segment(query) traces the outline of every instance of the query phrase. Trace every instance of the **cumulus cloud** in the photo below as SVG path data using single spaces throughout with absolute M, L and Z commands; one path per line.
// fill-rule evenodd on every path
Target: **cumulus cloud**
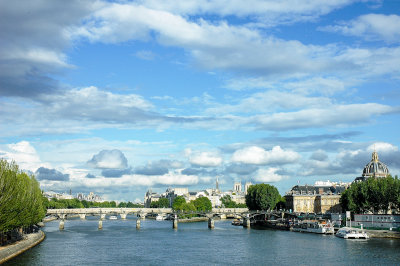
M 127 168 L 125 169 L 103 169 L 101 173 L 102 175 L 103 176 L 109 178 L 118 178 L 122 176 L 123 175 L 130 174 L 132 173 L 132 169 L 131 168 Z
M 350 75 L 371 75 L 376 71 L 369 71 L 377 66 L 371 62 L 371 57 L 375 57 L 384 64 L 386 68 L 378 67 L 388 73 L 397 73 L 398 69 L 389 63 L 394 60 L 399 60 L 400 56 L 396 47 L 383 50 L 365 49 L 368 53 L 358 53 L 362 58 L 362 64 L 355 58 L 350 55 L 355 53 L 354 49 L 347 48 L 343 49 L 333 45 L 307 45 L 295 40 L 286 41 L 271 35 L 266 35 L 254 26 L 244 25 L 240 26 L 230 25 L 225 21 L 219 21 L 212 23 L 203 19 L 195 21 L 181 15 L 160 9 L 152 9 L 145 5 L 139 5 L 135 3 L 113 3 L 102 7 L 95 12 L 87 19 L 85 24 L 75 32 L 77 38 L 87 38 L 94 42 L 106 42 L 117 43 L 132 40 L 142 40 L 147 41 L 153 38 L 155 32 L 156 40 L 163 45 L 179 47 L 186 49 L 198 65 L 208 69 L 222 69 L 236 72 L 251 73 L 256 76 L 273 77 L 297 77 L 315 73 Z M 327 7 L 326 12 L 333 10 Z M 315 7 L 311 9 L 315 13 Z
M 249 175 L 253 173 L 257 170 L 258 170 L 258 167 L 254 165 L 252 165 L 241 163 L 232 163 L 228 165 L 225 170 L 229 173 L 233 173 L 239 175 Z
M 274 164 L 284 164 L 296 162 L 301 156 L 296 152 L 287 150 L 283 150 L 280 146 L 276 146 L 271 149 L 273 150 L 267 151 L 257 146 L 251 146 L 241 149 L 234 152 L 231 159 L 234 162 L 239 163 L 259 165 Z
M 87 1 L 83 3 L 75 0 L 63 3 L 59 2 L 54 2 L 48 3 L 36 0 L 26 2 L 10 2 L 6 4 L 2 4 L 0 11 L 0 39 L 2 40 L 0 44 L 0 80 L 1 86 L 0 95 L 27 97 L 33 97 L 39 94 L 53 92 L 61 86 L 48 74 L 70 66 L 64 53 L 64 49 L 69 47 L 71 40 L 69 35 L 67 29 L 78 25 L 83 18 L 95 9 L 99 2 L 93 2 Z M 59 14 L 68 14 L 68 16 L 63 16 Z
M 89 173 L 84 177 L 89 178 L 96 178 L 96 176 L 92 174 Z
M 97 154 L 92 157 L 93 158 L 86 163 L 91 167 L 99 169 L 126 169 L 127 167 L 127 160 L 125 156 L 120 150 L 116 149 L 112 150 L 103 150 L 101 151 Z
M 31 144 L 30 142 L 26 141 L 21 141 L 17 143 L 7 144 L 2 147 L 0 145 L 0 157 L 10 161 L 15 161 L 19 165 L 20 169 L 27 170 L 33 172 L 41 166 L 47 167 L 51 166 L 47 163 L 42 163 L 40 158 L 35 148 Z
M 39 167 L 35 173 L 36 178 L 39 180 L 44 180 L 63 181 L 69 181 L 69 174 L 64 174 L 54 169 L 50 169 L 43 167 Z
M 253 178 L 255 182 L 271 183 L 278 182 L 285 178 L 287 177 L 282 175 L 278 174 L 279 168 L 270 168 L 264 169 L 266 168 L 262 168 L 258 170 Z
M 400 16 L 392 14 L 393 15 L 375 14 L 366 14 L 359 17 L 353 20 L 346 22 L 342 22 L 337 25 L 332 26 L 328 26 L 319 28 L 320 30 L 333 32 L 337 32 L 341 33 L 345 35 L 355 36 L 363 38 L 367 40 L 382 40 L 388 42 L 400 42 L 400 30 L 398 26 L 400 23 Z
M 222 164 L 222 159 L 221 155 L 217 152 L 210 152 L 206 151 L 200 152 L 194 152 L 189 149 L 185 151 L 187 156 L 189 157 L 189 161 L 192 165 L 196 166 L 205 167 L 214 167 L 218 166 Z
M 148 119 L 154 119 L 160 116 L 151 112 L 152 104 L 139 95 L 131 94 L 127 94 L 123 95 L 110 92 L 104 91 L 92 86 L 90 87 L 69 90 L 59 94 L 45 95 L 40 97 L 40 101 L 46 104 L 43 111 L 59 117 L 63 119 L 82 120 L 97 122 L 121 123 L 132 122 Z
M 344 149 L 337 153 L 335 158 L 331 159 L 327 158 L 325 152 L 321 151 L 314 152 L 309 160 L 302 162 L 302 170 L 299 174 L 306 176 L 327 175 L 343 175 L 336 178 L 342 179 L 344 175 L 350 175 L 350 180 L 352 180 L 356 177 L 361 176 L 363 167 L 371 161 L 373 150 L 377 151 L 379 156 L 379 160 L 387 165 L 392 175 L 396 175 L 400 169 L 400 165 L 399 161 L 400 157 L 400 153 L 397 146 L 390 143 L 380 142 L 376 142 L 378 143 L 358 145 L 361 148 L 351 149 L 353 145 L 347 144 L 349 145 L 343 147 Z
M 318 151 L 313 152 L 310 158 L 310 159 L 318 161 L 326 161 L 328 158 L 328 156 L 325 151 L 321 150 L 316 150 Z
M 136 167 L 134 171 L 135 174 L 142 175 L 163 175 L 168 173 L 170 168 L 171 169 L 176 169 L 181 168 L 183 167 L 183 163 L 178 161 L 164 160 L 160 160 L 158 161 L 154 161 L 150 162 L 143 166 Z

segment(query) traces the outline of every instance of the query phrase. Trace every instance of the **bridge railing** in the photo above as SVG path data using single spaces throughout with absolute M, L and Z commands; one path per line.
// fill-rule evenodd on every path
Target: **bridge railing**
M 108 214 L 112 213 L 117 214 L 123 214 L 144 213 L 148 214 L 152 213 L 161 214 L 175 213 L 171 208 L 79 208 L 77 209 L 48 209 L 47 212 L 48 215 L 54 214 L 58 215 L 59 214 Z M 219 214 L 241 214 L 250 211 L 246 208 L 214 208 L 208 213 Z

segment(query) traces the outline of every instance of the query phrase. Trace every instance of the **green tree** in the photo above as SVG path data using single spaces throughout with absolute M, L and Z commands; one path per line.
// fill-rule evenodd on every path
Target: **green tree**
M 123 208 L 127 207 L 127 203 L 123 202 L 120 202 L 118 205 L 119 208 Z
M 276 206 L 276 207 L 278 210 L 283 209 L 285 209 L 286 205 L 286 199 L 285 197 L 281 197 L 278 202 Z
M 357 213 L 374 212 L 372 213 L 382 212 L 387 213 L 391 209 L 399 209 L 400 205 L 399 203 L 400 197 L 400 181 L 397 176 L 394 178 L 390 175 L 385 178 L 369 178 L 365 181 L 352 183 L 348 189 L 342 193 L 340 201 L 343 210 L 348 210 Z
M 176 210 L 183 210 L 184 206 L 185 203 L 186 205 L 186 201 L 184 197 L 182 196 L 177 196 L 174 200 L 172 206 L 173 209 Z
M 151 208 L 168 208 L 169 206 L 169 200 L 166 198 L 160 198 L 159 200 L 151 202 L 150 207 Z
M 255 184 L 257 185 L 252 185 L 248 188 L 248 192 L 246 196 L 246 204 L 250 210 L 270 210 L 274 209 L 276 205 L 279 201 L 281 197 L 276 187 L 268 184 Z
M 129 201 L 127 204 L 127 207 L 130 208 L 142 208 L 143 206 L 139 204 L 135 204 Z
M 206 197 L 200 197 L 192 201 L 193 205 L 194 205 L 196 210 L 199 211 L 211 211 L 212 209 L 212 204 L 210 200 Z
M 42 192 L 38 183 L 33 175 L 29 175 L 19 170 L 18 166 L 14 162 L 9 163 L 5 160 L 0 160 L 0 232 L 12 230 L 23 227 L 27 228 L 41 221 L 45 215 L 45 206 L 48 202 L 43 202 Z

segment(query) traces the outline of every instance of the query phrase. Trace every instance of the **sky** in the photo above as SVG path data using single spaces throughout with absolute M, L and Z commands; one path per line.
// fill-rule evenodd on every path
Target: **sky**
M 147 189 L 162 193 L 169 187 L 188 187 L 191 192 L 214 187 L 217 176 L 222 190 L 231 190 L 235 181 L 272 184 L 283 194 L 296 184 L 312 184 L 318 180 L 351 182 L 359 176 L 375 149 L 393 176 L 400 174 L 400 2 L 395 0 L 294 0 L 204 1 L 194 0 L 176 1 L 154 0 L 122 1 L 46 1 L 42 0 L 12 1 L 0 0 L 0 158 L 16 162 L 23 170 L 35 175 L 44 191 L 96 193 L 108 200 L 129 201 L 142 201 Z

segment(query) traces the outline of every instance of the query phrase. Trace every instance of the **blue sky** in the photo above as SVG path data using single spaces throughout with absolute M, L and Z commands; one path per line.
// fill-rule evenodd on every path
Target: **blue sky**
M 363 0 L 301 1 L 294 0 L 274 1 L 164 1 L 158 0 L 122 1 L 0 1 L 0 157 L 17 162 L 22 168 L 35 174 L 44 190 L 75 193 L 92 191 L 110 200 L 139 201 L 150 187 L 162 193 L 168 187 L 182 186 L 194 190 L 214 187 L 217 175 L 224 190 L 232 189 L 234 181 L 274 184 L 282 194 L 298 183 L 311 184 L 318 180 L 351 181 L 359 175 L 375 149 L 392 174 L 398 175 L 400 167 L 399 137 L 400 89 L 400 3 L 396 1 Z

